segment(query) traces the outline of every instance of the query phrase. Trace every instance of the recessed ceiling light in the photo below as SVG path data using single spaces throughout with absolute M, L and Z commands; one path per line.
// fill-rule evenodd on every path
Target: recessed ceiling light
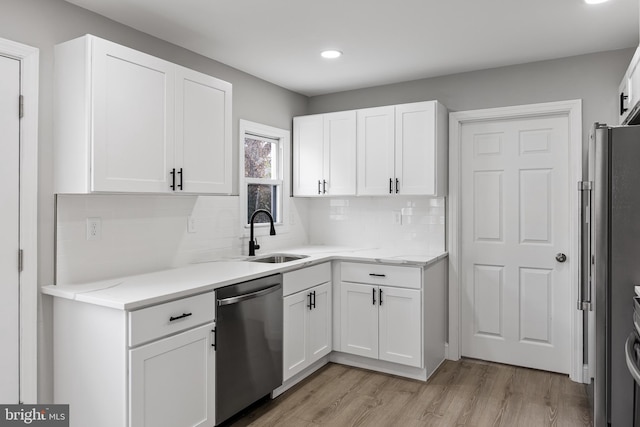
M 337 50 L 326 50 L 320 53 L 323 58 L 331 59 L 334 59 L 340 57 L 342 54 L 342 52 Z
M 609 0 L 584 0 L 586 4 L 598 4 L 603 3 Z

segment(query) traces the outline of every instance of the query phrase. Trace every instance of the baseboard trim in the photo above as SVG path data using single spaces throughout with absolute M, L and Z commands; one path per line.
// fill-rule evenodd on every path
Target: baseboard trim
M 346 365 L 385 373 L 404 377 L 418 380 L 425 381 L 429 378 L 426 369 L 406 366 L 384 361 L 377 360 L 355 355 L 333 351 L 329 356 L 329 360 L 332 362 Z

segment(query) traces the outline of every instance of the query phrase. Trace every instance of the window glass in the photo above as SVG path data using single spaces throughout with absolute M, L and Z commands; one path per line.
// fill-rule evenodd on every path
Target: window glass
M 243 185 L 246 196 L 246 211 L 244 215 L 248 224 L 253 213 L 259 209 L 265 209 L 271 213 L 276 223 L 283 223 L 281 212 L 283 188 L 282 154 L 282 143 L 280 139 L 257 135 L 245 131 L 243 139 L 244 163 L 244 181 Z M 257 215 L 253 224 L 269 223 L 269 218 L 265 215 Z
M 259 209 L 265 209 L 271 213 L 276 221 L 278 223 L 278 185 L 264 184 L 248 184 L 247 189 L 248 200 L 247 219 L 247 223 L 249 223 L 252 213 Z M 268 223 L 269 219 L 266 215 L 258 214 L 254 220 L 254 223 Z
M 259 139 L 247 136 L 244 143 L 245 161 L 245 177 L 256 178 L 277 179 L 278 161 L 278 157 L 277 142 L 264 138 Z

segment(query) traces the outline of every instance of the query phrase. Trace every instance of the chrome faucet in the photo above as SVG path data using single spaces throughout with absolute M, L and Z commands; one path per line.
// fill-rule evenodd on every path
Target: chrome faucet
M 254 238 L 254 221 L 256 216 L 261 213 L 267 215 L 270 221 L 270 235 L 276 235 L 274 224 L 274 220 L 270 212 L 264 209 L 257 209 L 252 215 L 250 219 L 250 233 L 249 252 L 249 256 L 255 256 L 255 250 L 260 249 L 260 247 L 257 242 L 257 238 Z

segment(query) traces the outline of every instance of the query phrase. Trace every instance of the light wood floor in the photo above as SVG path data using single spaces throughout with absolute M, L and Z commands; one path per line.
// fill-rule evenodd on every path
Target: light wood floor
M 255 426 L 301 427 L 310 426 L 403 426 L 592 426 L 585 386 L 571 381 L 566 375 L 473 360 L 464 359 L 458 362 L 446 361 L 427 383 L 330 363 L 293 388 L 277 398 L 250 409 L 247 413 L 231 422 L 232 427 Z

